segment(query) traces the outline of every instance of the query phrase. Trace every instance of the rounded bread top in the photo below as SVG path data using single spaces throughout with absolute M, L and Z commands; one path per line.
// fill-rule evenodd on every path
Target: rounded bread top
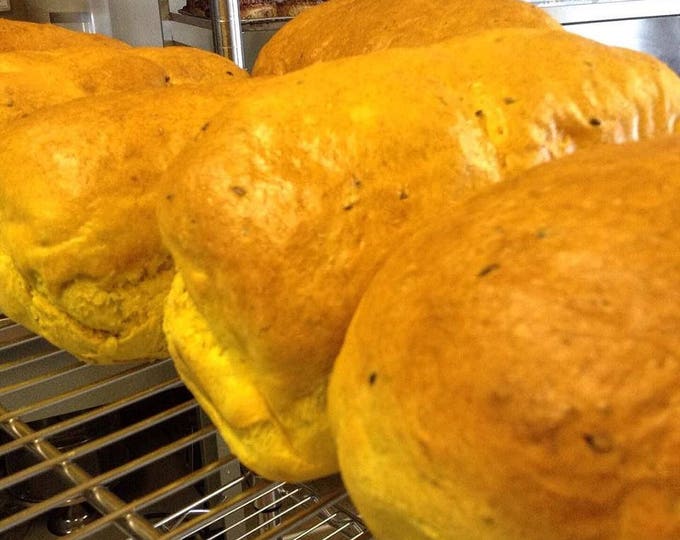
M 677 538 L 680 531 L 677 503 L 680 498 L 680 247 L 680 135 L 656 140 L 588 150 L 536 168 L 467 201 L 456 211 L 440 216 L 390 257 L 362 298 L 334 368 L 329 393 L 330 414 L 339 450 L 340 466 L 352 498 L 378 538 L 391 539 L 450 538 L 521 539 L 622 538 Z
M 426 48 L 393 49 L 321 64 L 280 77 L 252 79 L 251 92 L 224 108 L 183 152 L 170 172 L 174 183 L 160 209 L 161 227 L 190 294 L 218 338 L 230 341 L 234 333 L 255 352 L 251 364 L 285 399 L 314 387 L 330 369 L 359 296 L 384 257 L 438 208 L 449 208 L 478 189 L 536 165 L 593 145 L 650 137 L 680 129 L 680 79 L 659 61 L 632 51 L 608 47 L 559 30 L 501 29 L 455 39 Z M 531 69 L 517 70 L 512 59 L 523 56 Z M 305 364 L 305 376 L 300 378 L 297 364 Z
M 460 0 L 331 0 L 313 7 L 298 15 L 279 30 L 260 50 L 253 69 L 253 75 L 278 75 L 305 67 L 314 63 L 396 47 L 411 47 L 429 45 L 463 34 L 497 28 L 518 27 L 560 29 L 560 25 L 543 10 L 522 0 L 478 0 L 471 2 Z
M 19 50 L 47 50 L 68 47 L 89 47 L 93 46 L 115 48 L 130 48 L 131 46 L 124 42 L 102 34 L 95 34 L 73 31 L 54 24 L 38 23 L 0 18 L 0 52 Z
M 213 375 L 217 364 L 225 373 L 237 371 L 244 385 L 257 390 L 278 432 L 272 438 L 282 445 L 303 440 L 293 451 L 309 456 L 305 473 L 310 479 L 315 464 L 333 462 L 335 453 L 328 453 L 325 401 L 327 379 L 360 296 L 387 256 L 439 211 L 453 207 L 474 192 L 538 164 L 595 145 L 657 136 L 679 128 L 680 80 L 666 65 L 644 54 L 608 47 L 562 31 L 512 28 L 464 36 L 429 47 L 387 50 L 320 64 L 279 77 L 251 78 L 248 95 L 241 95 L 215 117 L 175 161 L 159 212 L 162 233 L 181 277 L 176 307 L 164 320 L 178 351 L 182 348 L 184 374 L 200 392 L 202 403 L 219 412 L 221 425 L 235 427 L 233 441 L 262 426 L 247 403 L 219 407 L 225 398 Z M 199 321 L 206 334 L 176 331 L 184 316 Z M 200 350 L 227 350 L 216 364 Z M 290 462 L 277 460 L 279 479 Z M 516 57 L 526 58 L 527 69 L 516 69 Z M 264 458 L 254 469 L 271 466 L 271 458 Z M 305 420 L 291 411 L 304 409 Z M 247 410 L 249 415 L 229 413 Z

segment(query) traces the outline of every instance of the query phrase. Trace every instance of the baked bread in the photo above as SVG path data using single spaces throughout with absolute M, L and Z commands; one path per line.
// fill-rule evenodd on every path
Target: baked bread
M 278 0 L 276 5 L 278 17 L 295 17 L 307 10 L 323 2 L 325 0 Z
M 212 82 L 220 84 L 234 78 L 247 77 L 247 73 L 229 60 L 213 53 L 182 47 L 121 49 L 98 47 L 68 47 L 46 51 L 20 51 L 0 53 L 0 124 L 31 113 L 35 110 L 81 97 L 92 95 L 192 83 Z
M 250 19 L 271 18 L 277 16 L 277 8 L 275 0 L 240 0 L 239 5 L 239 11 L 242 19 Z
M 305 11 L 281 28 L 260 50 L 252 71 L 254 75 L 279 75 L 314 63 L 396 47 L 410 47 L 428 45 L 462 34 L 496 28 L 517 27 L 560 29 L 560 25 L 544 11 L 522 0 L 477 0 L 473 2 L 462 0 L 330 0 Z
M 210 0 L 186 0 L 185 5 L 177 11 L 183 14 L 206 18 L 210 18 Z
M 511 181 L 496 186 L 436 220 L 397 250 L 372 281 L 359 305 L 334 368 L 329 391 L 329 404 L 343 478 L 351 497 L 377 540 L 587 540 L 680 539 L 680 292 L 680 136 L 666 139 L 591 149 L 532 170 Z
M 176 262 L 178 274 L 166 308 L 165 329 L 179 373 L 218 427 L 232 449 L 246 465 L 265 477 L 296 481 L 329 474 L 337 468 L 325 411 L 325 383 L 358 300 L 382 260 L 437 209 L 453 205 L 474 191 L 533 166 L 592 145 L 651 137 L 680 129 L 680 79 L 662 63 L 640 53 L 607 47 L 559 30 L 503 29 L 461 38 L 427 48 L 393 49 L 321 64 L 279 77 L 252 79 L 251 92 L 223 110 L 177 160 L 171 171 L 171 185 L 159 208 L 162 234 Z M 516 70 L 515 58 L 523 57 L 526 69 Z
M 94 364 L 160 358 L 168 355 L 161 327 L 162 307 L 174 270 L 169 253 L 162 247 L 155 214 L 160 178 L 169 162 L 221 106 L 236 86 L 236 82 L 215 87 L 186 86 L 89 97 L 54 106 L 5 126 L 2 133 L 5 138 L 0 154 L 0 311 L 78 357 Z
M 102 34 L 95 34 L 73 31 L 53 24 L 37 23 L 0 18 L 0 52 L 19 50 L 46 50 L 67 47 L 92 47 L 131 48 L 129 44 Z
M 230 60 L 220 55 L 192 47 L 180 46 L 170 46 L 166 47 L 136 47 L 129 54 L 149 60 L 161 66 L 166 71 L 166 83 L 171 86 L 185 84 L 222 84 L 234 78 L 244 78 L 249 76 L 248 72 L 238 66 Z
M 269 18 L 277 16 L 276 0 L 239 0 L 239 12 L 241 19 L 249 20 L 250 19 Z M 198 16 L 209 18 L 211 17 L 211 8 L 209 0 L 189 2 L 179 11 L 181 12 Z

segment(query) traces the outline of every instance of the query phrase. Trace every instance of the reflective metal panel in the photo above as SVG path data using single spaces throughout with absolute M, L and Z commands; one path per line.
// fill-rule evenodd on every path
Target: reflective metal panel
M 584 23 L 564 25 L 567 29 L 580 35 L 611 45 L 624 47 L 648 53 L 661 59 L 673 68 L 676 72 L 680 73 L 680 15 L 661 17 Z

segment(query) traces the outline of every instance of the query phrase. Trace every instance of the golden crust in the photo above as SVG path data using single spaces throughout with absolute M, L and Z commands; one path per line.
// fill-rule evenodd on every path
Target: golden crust
M 595 144 L 650 137 L 676 129 L 680 102 L 680 79 L 659 62 L 633 52 L 605 47 L 565 32 L 507 29 L 461 38 L 423 49 L 395 49 L 318 65 L 283 76 L 258 80 L 251 90 L 214 118 L 202 136 L 184 152 L 173 169 L 174 184 L 160 208 L 161 229 L 192 301 L 218 344 L 239 342 L 238 352 L 221 363 L 242 363 L 271 409 L 280 415 L 323 388 L 359 296 L 386 256 L 436 211 L 451 207 L 474 191 L 533 166 Z M 291 451 L 309 457 L 327 436 L 325 410 L 318 407 L 316 440 L 308 437 L 310 448 L 295 447 Z M 335 462 L 335 455 L 319 454 L 307 465 L 307 475 L 324 474 Z M 195 388 L 205 404 L 219 399 L 220 386 L 204 378 Z M 184 365 L 198 381 L 205 366 L 199 356 L 186 355 Z M 257 471 L 271 468 L 265 456 L 242 456 Z M 281 430 L 282 439 L 298 440 L 293 423 Z M 206 336 L 173 335 L 167 337 L 181 346 L 185 339 L 204 340 Z M 516 70 L 513 58 L 526 57 L 527 70 Z M 299 481 L 297 464 L 293 464 L 286 479 Z M 237 447 L 237 438 L 227 431 L 227 443 Z M 219 421 L 233 421 L 225 411 Z M 276 464 L 285 473 L 285 462 Z
M 242 19 L 248 19 L 271 18 L 277 16 L 277 4 L 275 0 L 269 1 L 241 2 L 239 11 Z
M 345 484 L 376 538 L 394 540 L 447 539 L 532 540 L 674 538 L 680 537 L 680 304 L 680 227 L 680 136 L 665 139 L 594 149 L 534 169 L 514 180 L 492 188 L 432 223 L 393 255 L 376 276 L 361 301 L 335 365 L 329 392 L 329 408 Z
M 24 116 L 42 108 L 86 96 L 173 86 L 181 84 L 214 83 L 224 84 L 234 79 L 248 77 L 247 73 L 225 58 L 215 54 L 182 47 L 121 49 L 97 47 L 67 47 L 67 48 L 43 51 L 20 51 L 0 53 L 0 123 Z
M 20 50 L 33 51 L 57 49 L 65 47 L 101 47 L 122 49 L 132 47 L 121 41 L 102 34 L 94 34 L 72 31 L 54 24 L 37 23 L 0 18 L 0 52 Z
M 544 11 L 522 0 L 476 0 L 472 2 L 461 0 L 331 0 L 300 13 L 277 32 L 260 50 L 253 69 L 253 74 L 258 76 L 283 74 L 319 62 L 391 48 L 430 45 L 458 35 L 497 28 L 516 27 L 560 29 L 560 25 Z
M 24 116 L 38 109 L 85 96 L 112 92 L 165 86 L 165 72 L 162 67 L 143 58 L 129 55 L 125 49 L 91 48 L 72 48 L 44 51 L 14 51 L 0 54 L 0 101 L 4 106 L 0 108 L 0 121 L 5 122 Z
M 175 88 L 90 97 L 45 109 L 42 113 L 14 122 L 3 131 L 7 141 L 0 150 L 0 280 L 0 308 L 9 316 L 76 355 L 90 362 L 115 362 L 165 357 L 167 352 L 161 328 L 162 304 L 172 279 L 173 267 L 169 253 L 162 247 L 155 212 L 162 174 L 172 158 L 221 106 L 232 89 L 182 86 Z
M 210 82 L 214 84 L 223 84 L 232 79 L 249 77 L 248 72 L 239 67 L 230 60 L 217 54 L 192 47 L 172 46 L 170 47 L 138 47 L 133 50 L 131 54 L 150 60 L 163 67 L 168 76 L 167 84 L 171 85 L 190 84 L 206 84 Z
M 295 17 L 299 15 L 303 12 L 323 2 L 323 0 L 280 0 L 276 2 L 277 17 Z
M 165 333 L 169 336 L 168 345 L 178 373 L 223 435 L 229 440 L 230 451 L 237 455 L 246 466 L 256 468 L 258 474 L 270 479 L 289 478 L 308 478 L 337 472 L 337 465 L 334 460 L 324 463 L 316 463 L 317 456 L 333 455 L 334 449 L 328 425 L 319 427 L 318 411 L 325 406 L 325 386 L 321 386 L 289 407 L 279 408 L 270 406 L 258 378 L 254 378 L 245 364 L 248 358 L 247 348 L 237 340 L 217 342 L 210 332 L 208 325 L 185 290 L 182 278 L 178 273 L 166 302 L 164 325 Z M 319 429 L 326 435 L 319 438 Z M 215 391 L 204 391 L 208 387 Z

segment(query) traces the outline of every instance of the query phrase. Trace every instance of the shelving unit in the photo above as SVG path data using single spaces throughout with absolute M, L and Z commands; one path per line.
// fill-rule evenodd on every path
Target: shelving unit
M 279 18 L 236 20 L 231 14 L 239 2 L 230 0 L 213 0 L 212 12 L 223 15 L 210 19 L 181 13 L 181 7 L 185 2 L 170 2 L 163 23 L 164 43 L 191 46 L 206 50 L 219 52 L 233 60 L 242 67 L 251 68 L 260 49 L 290 18 Z

